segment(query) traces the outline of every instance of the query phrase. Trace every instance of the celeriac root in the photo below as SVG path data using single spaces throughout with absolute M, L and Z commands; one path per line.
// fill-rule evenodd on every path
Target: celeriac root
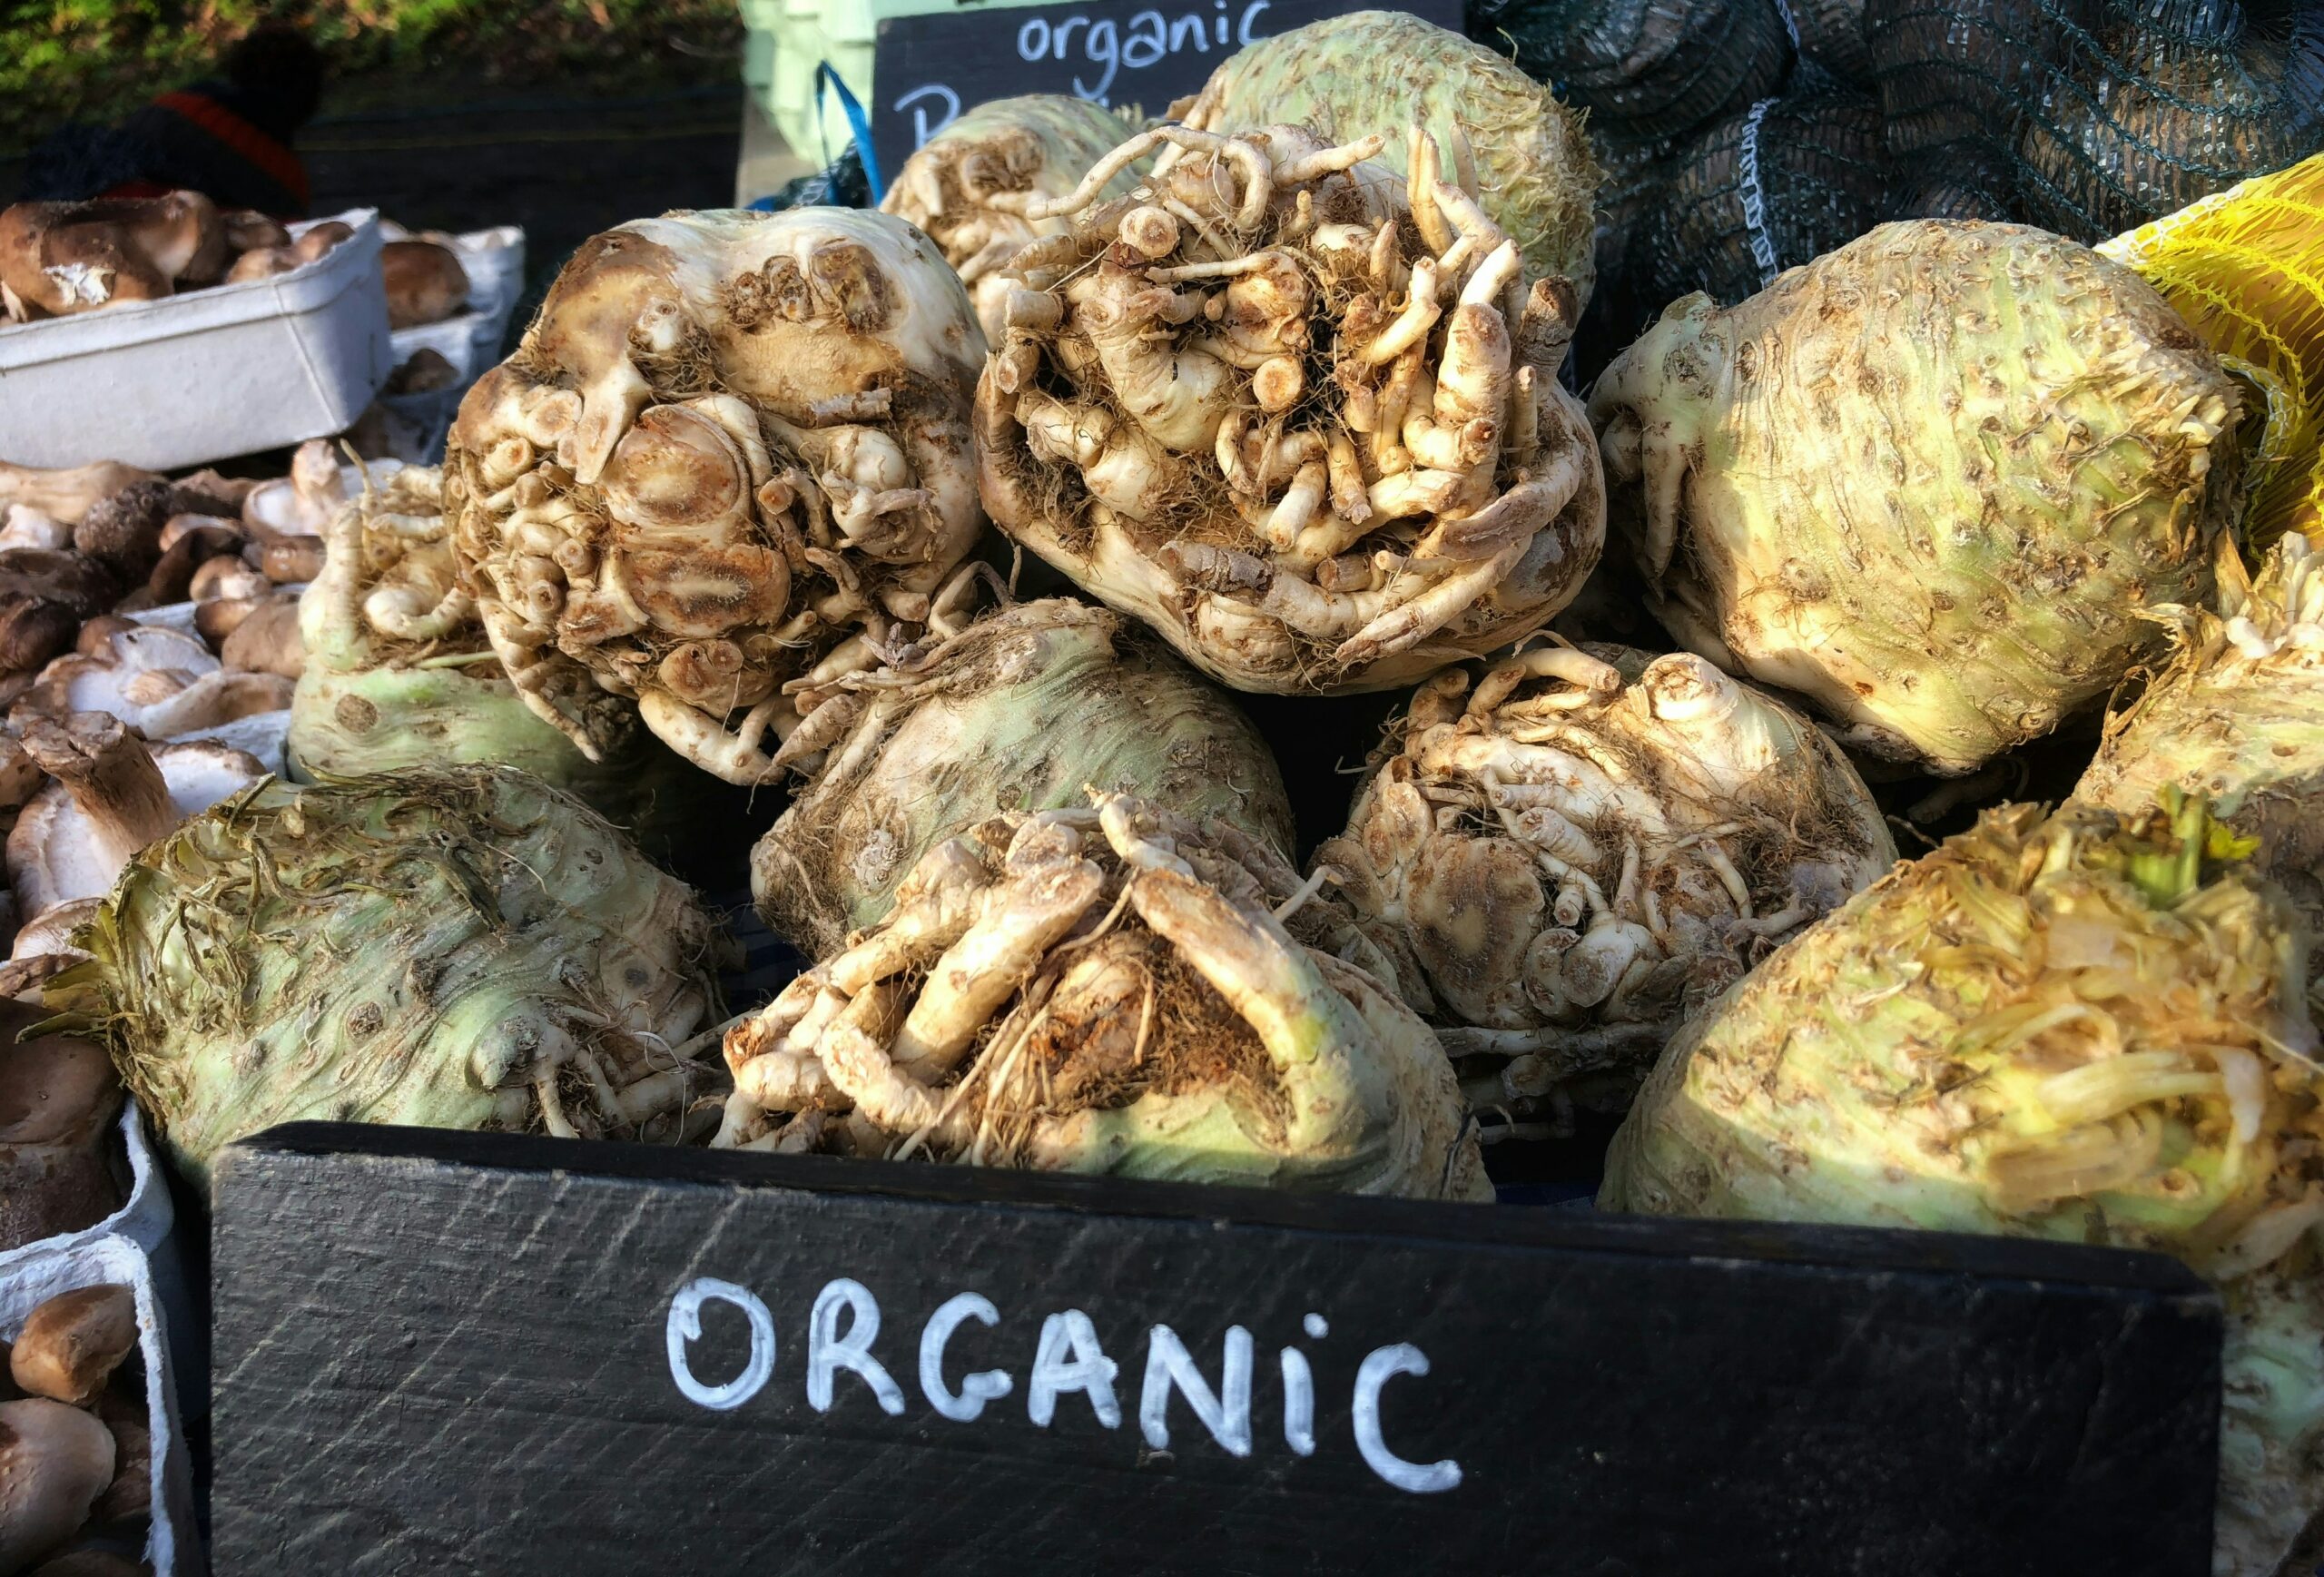
M 1024 249 L 1000 271 L 1010 282 L 1005 335 L 978 391 L 984 501 L 998 525 L 1101 597 L 1156 626 L 1195 663 L 1233 686 L 1292 693 L 1387 687 L 1504 643 L 1545 623 L 1580 589 L 1603 545 L 1604 498 L 1594 439 L 1555 377 L 1571 333 L 1573 293 L 1559 281 L 1526 286 L 1517 249 L 1465 188 L 1441 176 L 1433 143 L 1415 127 L 1410 191 L 1369 160 L 1386 145 L 1380 134 L 1333 148 L 1296 126 L 1229 136 L 1165 124 L 1124 143 L 1063 196 L 1024 196 L 1018 212 L 1073 227 Z M 1161 148 L 1155 173 L 1126 195 L 1098 201 L 1116 172 Z

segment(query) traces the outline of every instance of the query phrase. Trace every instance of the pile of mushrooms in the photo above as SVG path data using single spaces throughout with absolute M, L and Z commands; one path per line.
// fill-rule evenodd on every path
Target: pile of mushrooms
M 0 299 L 11 321 L 23 322 L 166 297 L 184 291 L 264 277 L 319 259 L 354 232 L 343 222 L 330 221 L 312 226 L 294 241 L 284 226 L 252 210 L 222 210 L 200 192 L 179 190 L 155 198 L 20 202 L 0 213 Z
M 0 833 L 5 833 L 7 888 L 0 897 L 0 939 L 9 955 L 0 972 L 0 998 L 36 994 L 42 981 L 74 961 L 69 937 L 134 853 L 193 814 L 265 774 L 265 764 L 240 745 L 266 734 L 268 715 L 286 714 L 303 661 L 297 595 L 323 567 L 323 528 L 348 500 L 350 483 L 325 441 L 300 448 L 287 476 L 261 481 L 202 472 L 173 480 L 114 463 L 52 472 L 0 465 Z
M 125 1574 L 145 1570 L 129 1552 L 142 1548 L 152 1512 L 152 1444 L 134 1293 L 128 1286 L 100 1285 L 64 1291 L 32 1309 L 8 1347 L 0 1379 L 0 1572 Z

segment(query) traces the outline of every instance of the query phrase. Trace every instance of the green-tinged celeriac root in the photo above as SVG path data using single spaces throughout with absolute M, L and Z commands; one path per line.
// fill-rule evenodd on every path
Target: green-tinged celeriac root
M 1572 1084 L 1623 1102 L 1677 1024 L 1794 933 L 1881 876 L 1896 856 L 1877 805 L 1840 752 L 1798 715 L 1689 654 L 1655 658 L 1620 646 L 1551 645 L 1472 672 L 1451 669 L 1422 686 L 1399 725 L 1393 749 L 1359 791 L 1345 833 L 1321 845 L 1315 857 L 1370 937 L 1394 960 L 1404 997 L 1431 1016 L 1452 1055 L 1488 1058 L 1489 1101 L 1518 1105 Z
M 468 767 L 301 788 L 270 778 L 201 815 L 138 855 L 75 942 L 93 958 L 48 984 L 48 1002 L 101 1034 L 176 1161 L 198 1179 L 223 1144 L 281 1121 L 320 1119 L 618 1138 L 680 1138 L 691 1101 L 719 1083 L 714 1071 L 673 1052 L 714 1010 L 714 923 L 689 889 L 651 867 L 605 820 L 537 780 L 507 768 Z
M 753 895 L 770 926 L 818 959 L 833 955 L 850 933 L 887 913 L 897 880 L 931 849 L 1001 811 L 1038 811 L 1086 805 L 1086 784 L 1139 793 L 1197 821 L 1224 817 L 1283 852 L 1294 848 L 1294 827 L 1282 780 L 1268 749 L 1230 700 L 1115 613 L 1073 601 L 1050 598 L 1003 608 L 947 637 L 931 638 L 878 667 L 794 687 L 793 703 L 806 718 L 782 750 L 805 775 L 783 816 L 753 850 Z
M 967 418 L 985 344 L 960 281 L 927 238 L 901 219 L 859 211 L 812 207 L 779 213 L 690 212 L 634 222 L 590 240 L 565 267 L 517 352 L 469 390 L 448 447 L 443 498 L 461 586 L 472 590 L 482 627 L 520 700 L 596 761 L 609 747 L 596 712 L 573 699 L 593 687 L 635 700 L 637 717 L 673 750 L 729 783 L 761 784 L 779 774 L 770 751 L 797 721 L 780 686 L 845 650 L 861 665 L 921 633 L 935 599 L 981 530 Z
M 893 912 L 726 1034 L 725 1054 L 736 1084 L 717 1143 L 742 1148 L 788 1148 L 844 1137 L 858 1150 L 980 1164 L 1431 1198 L 1491 1198 L 1450 1065 L 1428 1029 L 1371 975 L 1314 945 L 1349 946 L 1353 933 L 1329 899 L 1297 891 L 1288 862 L 1222 822 L 1202 830 L 1186 817 L 1134 796 L 1090 790 L 1087 807 L 1002 814 L 930 851 L 899 890 Z
M 2164 785 L 2207 795 L 2217 816 L 2258 843 L 2257 864 L 2294 898 L 2314 936 L 2324 936 L 2324 563 L 2302 536 L 2288 532 L 2270 553 L 2256 577 L 2247 574 L 2230 542 L 2220 546 L 2217 610 L 2186 609 L 2176 625 L 2177 647 L 2170 662 L 2108 720 L 2104 741 L 2074 791 L 2077 798 L 2128 814 L 2151 803 Z
M 2131 822 L 2073 802 L 2046 819 L 2038 806 L 2005 806 L 1801 933 L 1679 1033 L 1664 1055 L 1610 1149 L 1600 1206 L 1613 1209 L 1915 1227 L 2106 1243 L 2174 1254 L 2221 1286 L 2230 1321 L 2217 1570 L 2235 1577 L 2268 1574 L 2308 1513 L 2324 1506 L 2324 1387 L 2319 1387 L 2319 1227 L 2324 1215 L 2324 1072 L 2302 997 L 2308 941 L 2290 902 L 2246 867 L 2250 845 L 2209 817 L 2201 803 L 2166 792 L 2163 807 Z
M 1010 262 L 1007 334 L 979 387 L 976 416 L 984 502 L 998 526 L 1105 602 L 1153 626 L 1197 667 L 1236 688 L 1297 695 L 1391 688 L 1530 633 L 1567 605 L 1595 566 L 1603 538 L 1603 478 L 1581 407 L 1556 381 L 1577 310 L 1565 281 L 1525 281 L 1517 248 L 1422 131 L 1407 129 L 1411 186 L 1370 162 L 1390 141 L 1379 132 L 1338 147 L 1285 124 L 1229 137 L 1165 124 L 1123 144 L 1067 198 L 1028 203 L 1029 213 L 1072 218 L 1070 232 L 1030 244 Z M 1180 156 L 1123 197 L 1095 204 L 1109 168 L 1162 148 Z
M 630 708 L 573 669 L 556 703 L 600 743 L 601 762 L 591 762 L 563 731 L 542 720 L 519 696 L 494 656 L 470 596 L 459 586 L 436 468 L 409 466 L 344 507 L 324 529 L 324 567 L 300 598 L 300 626 L 307 657 L 293 698 L 285 756 L 293 777 L 304 783 L 472 764 L 512 766 L 573 794 L 622 826 L 638 829 L 679 784 L 678 763 L 646 734 Z
M 1730 670 L 1801 694 L 1840 725 L 1851 748 L 1961 775 L 2095 702 L 2163 639 L 2152 609 L 2199 601 L 2210 590 L 2210 551 L 2235 500 L 2237 390 L 2216 358 L 2137 276 L 2077 245 L 2025 226 L 1925 220 L 1879 227 L 1728 310 L 1698 294 L 1681 301 L 1600 377 L 1591 396 L 1619 534 L 1627 534 L 1659 616 L 1684 645 Z
M 915 224 L 935 241 L 967 287 L 988 340 L 997 344 L 1003 338 L 1008 282 L 998 270 L 1027 242 L 1068 230 L 1061 219 L 1028 219 L 1023 212 L 1029 200 L 1061 197 L 1074 191 L 1100 159 L 1132 135 L 1135 128 L 1105 106 L 1067 94 L 1030 94 L 988 101 L 963 113 L 915 151 L 903 165 L 880 207 Z M 1137 182 L 1139 165 L 1125 165 L 1098 193 L 1100 202 L 1123 194 Z
M 1307 125 L 1326 141 L 1347 141 L 1417 118 L 1460 167 L 1474 171 L 1474 190 L 1487 215 L 1517 242 L 1531 276 L 1561 276 L 1571 281 L 1579 307 L 1588 304 L 1594 281 L 1592 197 L 1603 177 L 1584 134 L 1582 117 L 1517 67 L 1505 54 L 1402 12 L 1363 11 L 1320 21 L 1250 44 L 1221 64 L 1196 97 L 1172 108 L 1189 127 L 1232 135 L 1281 123 Z M 1410 175 L 1405 147 L 1391 144 L 1382 157 L 1398 175 Z

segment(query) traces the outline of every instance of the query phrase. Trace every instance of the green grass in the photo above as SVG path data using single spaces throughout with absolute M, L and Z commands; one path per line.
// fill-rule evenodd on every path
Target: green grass
M 316 0 L 297 11 L 331 62 L 335 87 L 326 97 L 324 113 L 425 98 L 430 72 L 449 68 L 465 79 L 596 91 L 730 78 L 742 27 L 734 0 Z M 113 119 L 162 90 L 204 74 L 231 41 L 264 17 L 289 15 L 288 8 L 254 0 L 55 0 L 43 6 L 0 0 L 0 150 L 20 150 L 64 121 Z

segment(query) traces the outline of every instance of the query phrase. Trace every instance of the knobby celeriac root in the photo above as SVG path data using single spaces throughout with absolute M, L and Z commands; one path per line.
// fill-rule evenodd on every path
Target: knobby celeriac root
M 1025 247 L 1006 267 L 1005 334 L 980 384 L 976 415 L 984 503 L 998 525 L 1103 599 L 1153 624 L 1196 665 L 1236 688 L 1292 693 L 1390 688 L 1529 633 L 1566 606 L 1596 563 L 1605 533 L 1603 478 L 1582 411 L 1555 379 L 1574 324 L 1574 294 L 1561 280 L 1525 281 L 1517 248 L 1417 129 L 1409 133 L 1410 187 L 1370 160 L 1387 145 L 1380 133 L 1333 148 L 1297 126 L 1226 136 L 1166 124 L 1123 143 L 1065 195 L 1025 200 L 1024 215 L 1069 227 Z M 1116 172 L 1162 149 L 1161 168 L 1124 196 L 1099 201 Z
M 576 676 L 636 704 L 642 721 L 675 751 L 730 783 L 762 783 L 778 772 L 770 750 L 799 720 L 780 689 L 786 680 L 838 660 L 863 666 L 921 633 L 980 528 L 967 418 L 984 342 L 959 281 L 920 232 L 888 215 L 820 208 L 780 214 L 689 213 L 633 222 L 595 238 L 566 265 L 516 354 L 478 383 L 464 401 L 447 456 L 444 507 L 461 574 L 495 653 L 526 704 L 596 761 L 605 742 L 565 696 Z
M 1405 999 L 1431 1016 L 1478 1105 L 1523 1108 L 1545 1096 L 1623 1105 L 1674 1027 L 1794 933 L 1881 876 L 1896 856 L 1879 809 L 1844 755 L 1804 718 L 1689 654 L 1656 657 L 1620 646 L 1540 646 L 1482 671 L 1450 669 L 1422 685 L 1396 728 L 1392 750 L 1359 791 L 1346 831 L 1316 850 L 1315 871 L 1332 877 L 1365 934 L 1392 958 Z
M 1147 800 L 1092 789 L 1089 807 L 1000 815 L 930 851 L 898 888 L 890 915 L 727 1032 L 724 1050 L 735 1082 L 717 1145 L 767 1149 L 838 1143 L 861 1152 L 999 1165 L 1456 1198 L 1490 1198 L 1450 1066 L 1430 1031 L 1374 976 L 1313 944 L 1360 946 L 1329 898 L 1305 892 L 1283 856 L 1223 822 L 1202 827 Z

